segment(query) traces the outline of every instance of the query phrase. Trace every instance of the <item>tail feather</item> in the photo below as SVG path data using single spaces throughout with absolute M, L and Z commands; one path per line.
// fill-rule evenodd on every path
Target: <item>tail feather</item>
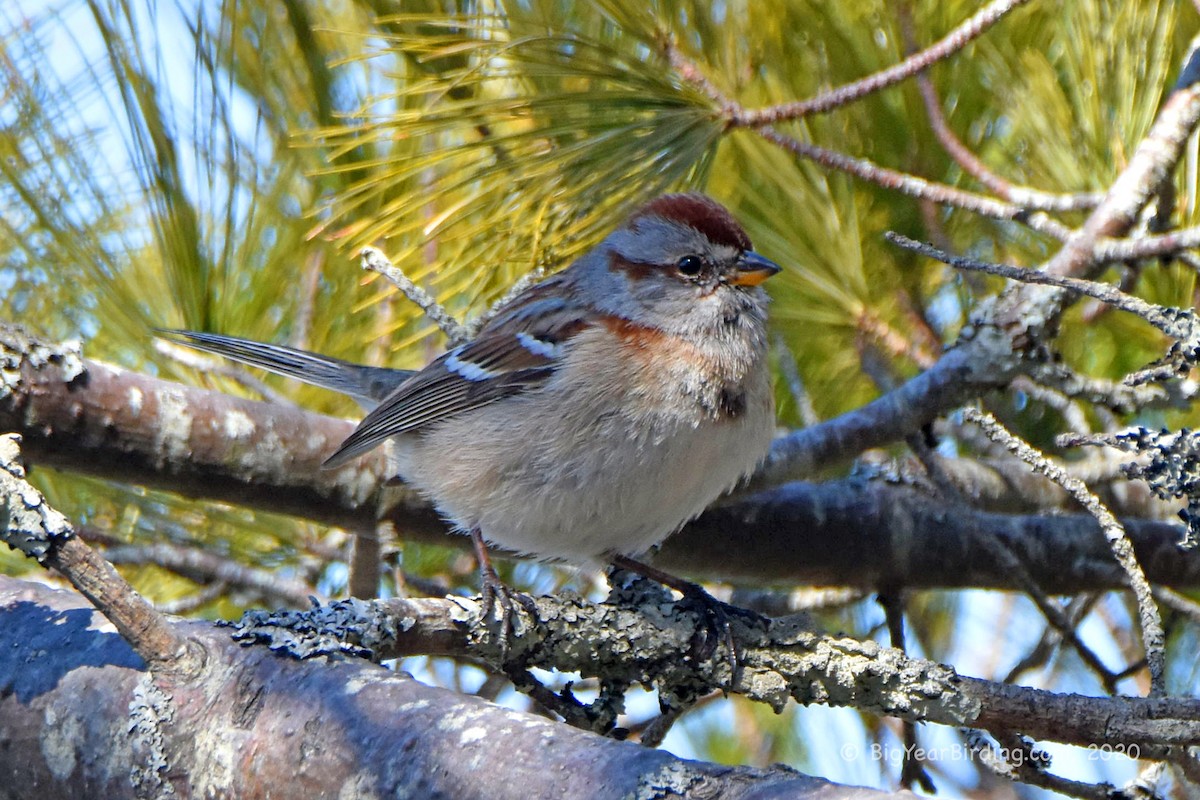
M 240 362 L 353 397 L 368 409 L 372 408 L 415 373 L 411 371 L 366 366 L 294 348 L 212 333 L 158 329 L 155 334 L 165 340 L 229 358 Z

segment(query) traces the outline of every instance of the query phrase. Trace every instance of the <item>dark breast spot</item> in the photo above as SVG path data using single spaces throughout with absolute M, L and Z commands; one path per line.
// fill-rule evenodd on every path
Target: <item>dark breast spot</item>
M 746 409 L 746 393 L 741 387 L 733 386 L 726 386 L 721 389 L 719 397 L 719 412 L 722 417 L 734 419 L 742 415 Z

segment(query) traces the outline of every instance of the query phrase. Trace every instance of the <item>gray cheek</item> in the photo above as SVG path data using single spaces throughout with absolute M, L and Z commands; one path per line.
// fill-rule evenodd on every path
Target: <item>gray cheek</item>
M 645 303 L 658 303 L 668 297 L 667 287 L 656 282 L 646 281 L 643 285 L 638 288 L 637 294 L 639 299 Z

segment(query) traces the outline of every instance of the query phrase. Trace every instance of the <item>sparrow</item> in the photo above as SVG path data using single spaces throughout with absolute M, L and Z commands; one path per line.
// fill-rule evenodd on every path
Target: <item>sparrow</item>
M 588 566 L 611 562 L 694 596 L 698 587 L 636 561 L 756 469 L 769 447 L 775 427 L 773 395 L 767 359 L 767 296 L 760 285 L 780 268 L 754 251 L 745 230 L 724 207 L 707 196 L 692 193 L 662 195 L 632 213 L 624 223 L 578 260 L 505 303 L 471 341 L 453 348 L 416 373 L 363 366 L 290 348 L 203 332 L 165 331 L 159 334 L 191 346 L 353 396 L 371 410 L 324 465 L 336 468 L 390 440 L 397 476 L 424 494 L 458 531 L 470 534 L 480 561 L 487 610 L 501 585 L 487 555 L 487 543 L 527 556 Z

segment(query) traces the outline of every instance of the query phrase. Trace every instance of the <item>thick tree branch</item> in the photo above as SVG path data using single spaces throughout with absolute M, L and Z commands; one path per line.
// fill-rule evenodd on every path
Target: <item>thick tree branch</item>
M 80 539 L 64 516 L 49 506 L 40 492 L 26 482 L 18 448 L 19 437 L 10 434 L 0 436 L 0 540 L 66 577 L 76 589 L 102 611 L 152 670 L 168 672 L 186 672 L 197 668 L 197 655 L 184 637 L 164 622 L 163 617 L 122 578 L 113 567 Z
M 520 610 L 516 624 L 520 635 L 508 646 L 490 629 L 480 628 L 478 602 L 459 598 L 341 602 L 307 612 L 249 613 L 239 627 L 238 637 L 303 657 L 334 652 L 371 652 L 376 659 L 425 653 L 480 658 L 496 665 L 534 667 L 651 686 L 668 695 L 702 695 L 717 687 L 781 709 L 790 701 L 850 707 L 900 719 L 983 729 L 999 734 L 1018 732 L 1039 739 L 1078 745 L 1136 745 L 1146 754 L 1200 740 L 1200 700 L 1065 695 L 960 676 L 951 668 L 869 642 L 825 636 L 806 628 L 799 617 L 773 619 L 766 625 L 734 622 L 742 666 L 732 676 L 724 658 L 691 659 L 688 655 L 696 629 L 705 625 L 701 616 L 668 599 L 659 586 L 640 580 L 617 588 L 601 605 L 567 594 L 536 598 L 537 618 Z
M 204 649 L 204 670 L 188 679 L 159 677 L 151 683 L 136 654 L 74 595 L 0 576 L 0 765 L 5 795 L 140 798 L 148 784 L 185 798 L 215 793 L 249 799 L 272 797 L 448 797 L 491 800 L 584 797 L 601 800 L 633 797 L 880 798 L 885 793 L 833 784 L 783 768 L 735 768 L 679 759 L 665 752 L 608 739 L 442 689 L 434 688 L 361 660 L 337 658 L 303 662 L 235 644 L 226 631 L 204 623 L 173 623 L 172 628 Z
M 386 469 L 382 449 L 338 470 L 321 470 L 321 463 L 353 429 L 352 423 L 288 407 L 257 402 L 161 380 L 80 357 L 77 344 L 50 345 L 32 338 L 15 326 L 0 323 L 0 430 L 22 433 L 22 450 L 32 463 L 173 491 L 185 496 L 212 498 L 364 531 L 373 531 L 380 500 L 380 477 Z M 387 491 L 387 501 L 393 512 L 404 516 L 406 528 L 430 535 L 444 531 L 444 524 L 416 493 L 398 488 Z
M 378 516 L 413 541 L 452 543 L 435 511 L 411 491 L 387 486 L 384 459 L 373 456 L 334 472 L 320 470 L 320 462 L 352 428 L 351 423 L 286 407 L 239 399 L 81 360 L 76 375 L 65 375 L 57 361 L 12 355 L 8 395 L 0 397 L 0 429 L 17 431 L 26 437 L 23 450 L 34 463 L 302 517 L 375 535 Z M 830 586 L 938 588 L 970 586 L 1021 589 L 1010 572 L 999 567 L 978 536 L 1001 537 L 1048 594 L 1122 587 L 1122 576 L 1093 521 L 1083 515 L 1040 516 L 986 513 L 881 482 L 842 480 L 822 484 L 794 483 L 721 503 L 668 540 L 655 563 L 674 572 L 732 580 Z M 1151 521 L 1125 520 L 1139 558 L 1152 582 L 1180 588 L 1200 586 L 1200 551 L 1180 552 L 1176 545 L 1181 533 L 1174 525 Z M 964 490 L 973 501 L 1005 508 L 1009 477 L 986 472 Z M 46 353 L 54 348 L 26 343 L 27 348 Z M 164 425 L 178 432 L 169 436 L 160 430 Z
M 959 342 L 930 369 L 872 403 L 828 421 L 777 440 L 755 484 L 763 486 L 812 473 L 815 467 L 842 460 L 866 449 L 904 437 L 945 412 L 993 388 L 1004 386 L 1024 369 L 1026 358 L 1055 331 L 1066 297 L 1062 289 L 1027 285 L 1011 288 L 992 301 L 980 304 Z M 1200 119 L 1200 84 L 1190 79 L 1181 82 L 1165 102 L 1147 136 L 1140 142 L 1128 163 L 1080 230 L 1040 269 L 1054 276 L 1085 279 L 1103 264 L 1095 249 L 1107 238 L 1126 236 L 1136 222 L 1139 212 L 1173 174 L 1183 153 L 1185 144 Z M 814 148 L 765 128 L 759 131 L 793 150 Z M 1191 77 L 1200 53 L 1194 50 L 1180 73 Z

